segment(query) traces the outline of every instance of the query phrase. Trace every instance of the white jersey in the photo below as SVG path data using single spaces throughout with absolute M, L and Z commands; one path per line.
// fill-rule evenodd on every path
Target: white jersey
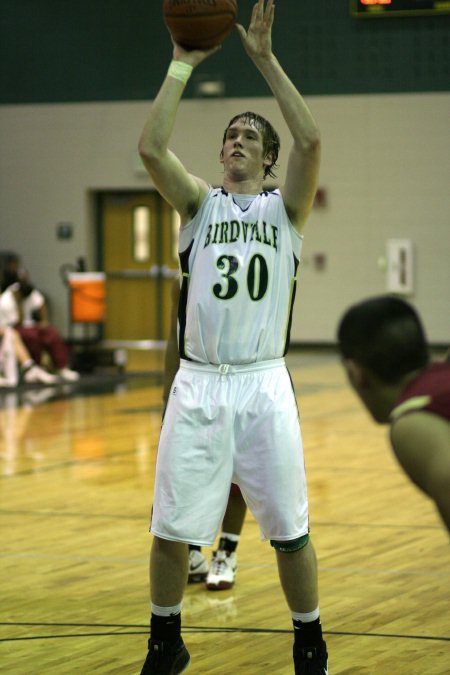
M 182 278 L 179 313 L 179 344 L 181 357 L 201 363 L 220 364 L 242 364 L 281 358 L 288 349 L 292 310 L 295 297 L 296 277 L 303 238 L 295 229 L 289 219 L 279 190 L 252 195 L 229 194 L 222 188 L 211 188 L 195 217 L 181 229 L 179 247 Z
M 14 326 L 19 323 L 20 317 L 18 304 L 14 294 L 19 290 L 19 283 L 14 283 L 5 290 L 0 296 L 0 326 Z M 35 325 L 36 321 L 33 317 L 34 312 L 42 308 L 45 303 L 45 299 L 41 292 L 34 288 L 30 295 L 21 302 L 23 315 L 22 320 L 22 326 L 29 327 Z

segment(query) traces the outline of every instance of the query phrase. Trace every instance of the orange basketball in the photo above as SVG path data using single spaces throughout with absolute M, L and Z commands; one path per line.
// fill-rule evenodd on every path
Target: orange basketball
M 176 43 L 188 50 L 199 49 L 205 50 L 220 45 L 231 32 L 235 24 L 237 13 L 237 5 L 236 0 L 163 0 L 163 15 L 165 23 Z

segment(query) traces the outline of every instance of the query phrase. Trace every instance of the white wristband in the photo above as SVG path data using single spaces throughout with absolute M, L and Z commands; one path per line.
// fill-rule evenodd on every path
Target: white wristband
M 172 60 L 169 66 L 167 75 L 171 77 L 180 81 L 184 84 L 186 84 L 190 77 L 193 70 L 193 66 L 182 61 Z

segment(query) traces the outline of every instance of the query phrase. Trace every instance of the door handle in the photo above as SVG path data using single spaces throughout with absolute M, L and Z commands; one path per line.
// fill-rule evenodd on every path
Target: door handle
M 121 278 L 124 279 L 171 279 L 178 276 L 178 271 L 169 267 L 165 264 L 160 266 L 155 264 L 150 267 L 150 268 L 142 270 L 128 269 L 114 270 L 106 272 L 106 277 L 113 279 Z
M 163 264 L 160 268 L 160 276 L 165 279 L 172 279 L 178 277 L 178 270 L 173 269 L 169 267 L 165 264 Z
M 134 270 L 132 269 L 114 270 L 106 272 L 106 277 L 108 278 L 115 279 L 119 278 L 126 279 L 139 279 L 154 278 L 157 276 L 153 268 L 146 270 Z

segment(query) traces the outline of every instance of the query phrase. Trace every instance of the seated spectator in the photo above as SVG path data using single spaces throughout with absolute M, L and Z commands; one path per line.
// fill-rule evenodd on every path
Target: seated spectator
M 13 327 L 17 330 L 36 364 L 40 364 L 43 351 L 49 354 L 53 367 L 64 381 L 72 382 L 79 379 L 79 373 L 68 367 L 68 349 L 57 328 L 49 324 L 48 317 L 48 312 L 44 296 L 24 276 L 20 275 L 19 280 L 8 287 L 0 296 L 0 326 L 8 326 Z
M 16 387 L 19 381 L 19 365 L 24 382 L 29 383 L 56 384 L 59 380 L 56 376 L 49 373 L 35 363 L 31 357 L 22 340 L 18 332 L 10 327 L 0 327 L 0 387 Z

